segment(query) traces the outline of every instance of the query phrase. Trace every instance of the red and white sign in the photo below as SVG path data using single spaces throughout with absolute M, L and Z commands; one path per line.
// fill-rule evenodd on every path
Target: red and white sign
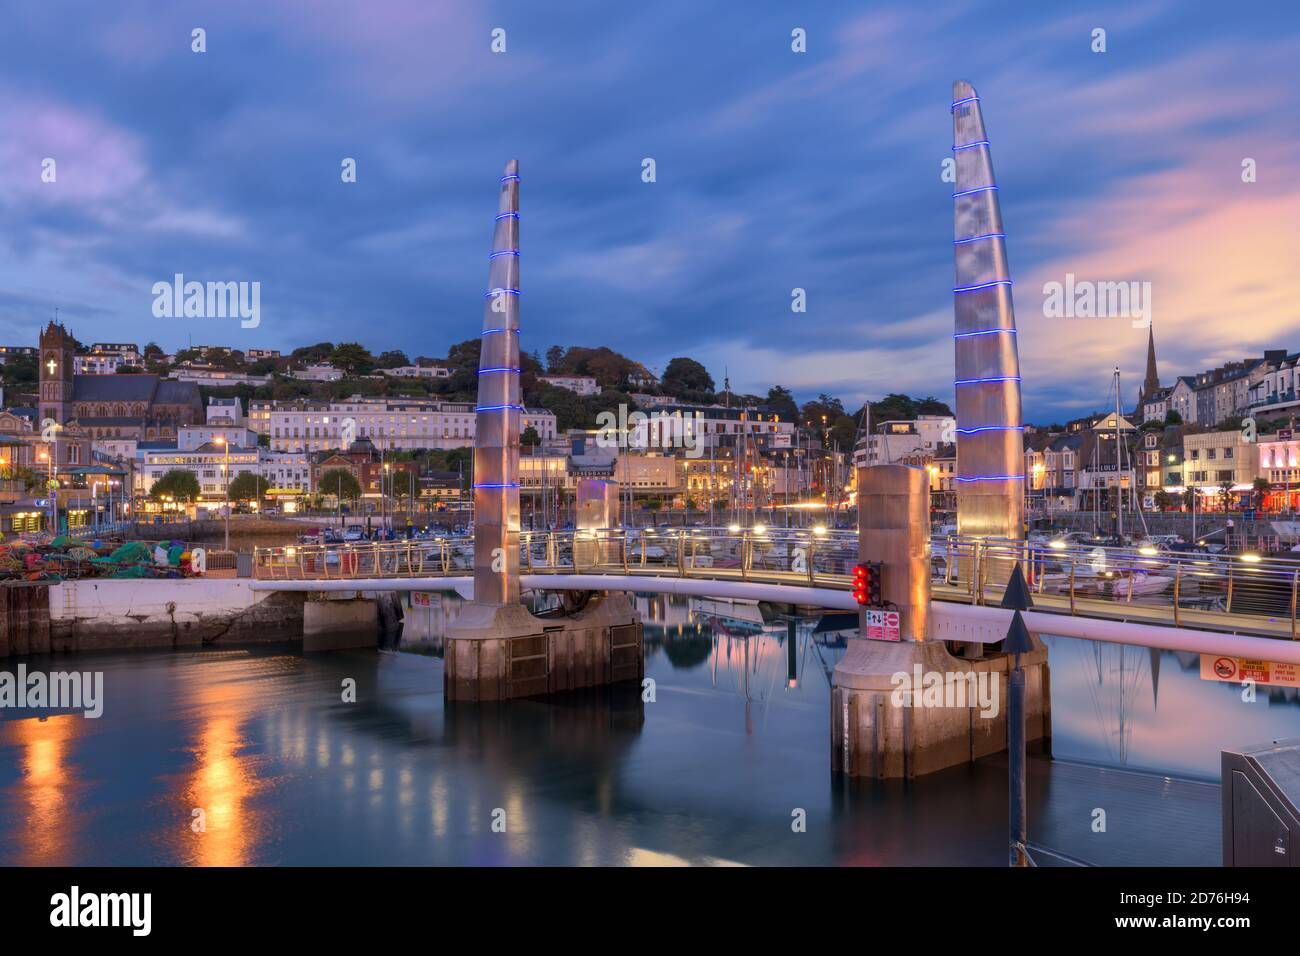
M 1202 679 L 1238 683 L 1250 680 L 1257 684 L 1296 687 L 1300 687 L 1300 667 L 1294 664 L 1273 662 L 1209 654 L 1201 654 L 1200 675 Z
M 901 640 L 899 612 L 876 609 L 865 609 L 866 626 L 865 635 L 868 639 L 898 642 Z

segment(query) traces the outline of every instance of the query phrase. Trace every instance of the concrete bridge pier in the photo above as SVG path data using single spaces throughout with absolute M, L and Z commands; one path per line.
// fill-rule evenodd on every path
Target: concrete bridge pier
M 882 599 L 887 608 L 898 613 L 898 640 L 867 640 L 867 609 L 860 611 L 862 637 L 852 641 L 833 674 L 831 718 L 832 767 L 837 773 L 878 778 L 917 777 L 1006 749 L 1008 656 L 993 652 L 974 660 L 959 659 L 930 634 L 930 574 L 929 479 L 926 470 L 902 465 L 883 465 L 858 470 L 859 560 L 882 562 Z M 1049 737 L 1046 649 L 1022 656 L 1027 675 L 1027 740 Z M 984 634 L 986 644 L 1002 640 L 1002 634 Z

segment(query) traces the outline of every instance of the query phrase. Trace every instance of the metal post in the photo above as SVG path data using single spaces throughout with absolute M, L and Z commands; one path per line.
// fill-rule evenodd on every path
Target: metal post
M 1297 639 L 1297 591 L 1300 586 L 1300 571 L 1293 572 L 1293 579 L 1291 593 L 1291 640 Z
M 1070 612 L 1073 616 L 1076 612 L 1076 599 L 1075 578 L 1077 562 L 1077 557 L 1071 556 L 1071 562 L 1069 582 Z
M 229 540 L 230 522 L 229 479 L 229 438 L 223 442 L 225 453 L 225 459 L 223 471 L 224 477 L 224 481 L 225 538 L 224 549 L 228 552 L 230 548 Z
M 1021 867 L 1029 865 L 1025 844 L 1027 840 L 1026 736 L 1025 719 L 1025 672 L 1021 662 L 1021 656 L 1018 652 L 1014 657 L 1014 666 L 1009 675 L 1008 727 L 1009 798 L 1010 866 Z
M 1181 579 L 1182 563 L 1176 564 L 1176 572 L 1174 584 L 1173 599 L 1174 622 L 1176 626 L 1180 626 L 1180 599 Z

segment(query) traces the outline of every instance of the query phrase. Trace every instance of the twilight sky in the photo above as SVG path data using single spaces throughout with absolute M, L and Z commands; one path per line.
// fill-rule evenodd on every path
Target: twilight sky
M 783 383 L 803 399 L 826 390 L 851 404 L 895 390 L 952 399 L 952 188 L 939 174 L 951 147 L 951 81 L 967 78 L 981 93 L 997 173 L 1015 288 L 1027 418 L 1044 422 L 1103 406 L 1113 365 L 1123 368 L 1129 403 L 1142 374 L 1146 333 L 1124 318 L 1045 318 L 1043 284 L 1052 280 L 1149 281 L 1163 379 L 1273 347 L 1300 350 L 1300 10 L 1292 0 L 1251 3 L 875 3 L 660 0 L 647 4 L 384 0 L 225 0 L 209 2 L 9 0 L 0 16 L 0 344 L 30 344 L 54 308 L 82 341 L 156 341 L 169 351 L 190 342 L 285 349 L 329 339 L 434 356 L 479 330 L 498 175 L 507 158 L 521 160 L 522 347 L 606 344 L 659 369 L 676 354 L 696 357 L 743 392 Z M 151 286 L 179 272 L 199 281 L 260 281 L 261 326 L 242 330 L 237 319 L 154 319 Z M 807 289 L 807 313 L 790 312 L 794 287 Z M 357 160 L 357 183 L 341 182 L 342 158 Z M 808 52 L 792 53 L 790 31 L 806 29 Z M 207 53 L 191 52 L 193 28 L 207 30 Z M 657 182 L 641 182 L 643 158 L 657 161 Z M 1106 29 L 1106 53 L 1091 52 L 1093 28 Z M 41 182 L 44 158 L 57 160 L 57 182 Z M 506 30 L 506 53 L 490 52 L 495 27 Z M 1256 160 L 1257 182 L 1242 182 L 1242 159 Z

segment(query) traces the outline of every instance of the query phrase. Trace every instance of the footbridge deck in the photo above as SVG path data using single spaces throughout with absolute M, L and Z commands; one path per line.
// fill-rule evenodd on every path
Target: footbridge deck
M 932 596 L 937 603 L 983 607 L 998 604 L 1009 566 L 1018 560 L 1027 571 L 1038 614 L 1290 640 L 1297 639 L 1297 593 L 1300 588 L 1300 562 L 1284 557 L 1167 552 L 1151 549 L 1105 548 L 940 536 L 931 541 Z M 708 528 L 525 532 L 520 535 L 520 567 L 524 587 L 544 589 L 632 589 L 725 597 L 746 597 L 819 607 L 853 609 L 851 571 L 859 556 L 856 532 L 759 528 L 743 530 Z M 418 578 L 423 587 L 465 588 L 473 573 L 473 538 L 466 535 L 437 538 L 335 545 L 309 545 L 256 549 L 253 573 L 259 589 L 337 589 L 323 582 L 352 582 L 349 587 L 386 581 L 405 591 Z

